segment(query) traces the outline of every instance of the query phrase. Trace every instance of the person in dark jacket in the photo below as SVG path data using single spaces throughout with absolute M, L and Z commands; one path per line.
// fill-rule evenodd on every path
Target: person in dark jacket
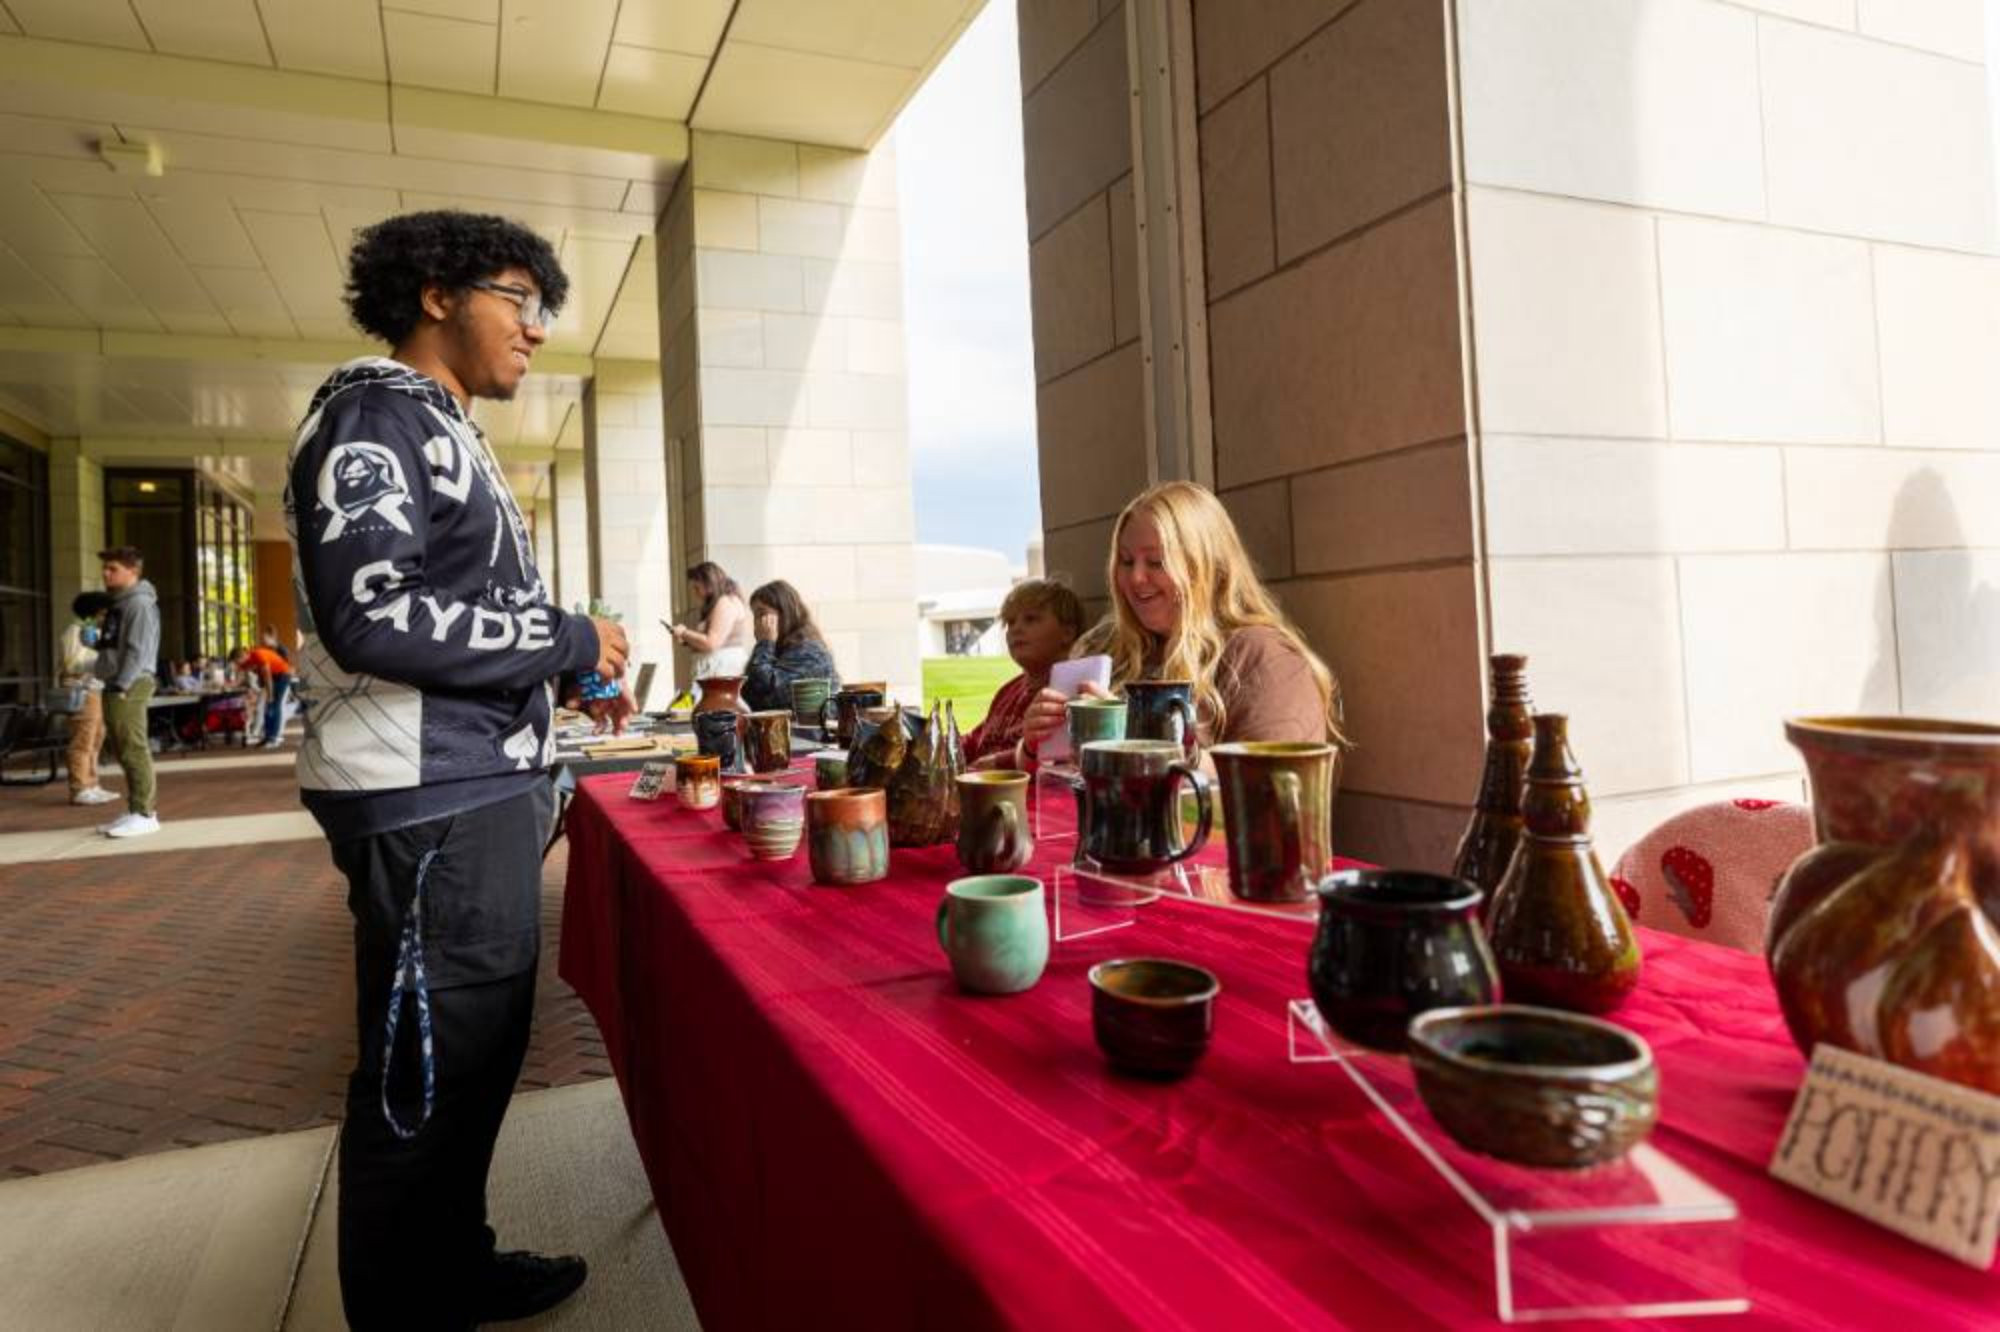
M 452 211 L 393 217 L 360 232 L 350 256 L 346 300 L 355 323 L 395 351 L 343 365 L 315 392 L 290 454 L 285 504 L 302 641 L 295 670 L 307 721 L 297 767 L 304 802 L 326 832 L 354 914 L 359 1058 L 349 1082 L 339 1150 L 338 1267 L 345 1315 L 355 1328 L 461 1328 L 533 1315 L 569 1297 L 587 1276 L 582 1258 L 497 1252 L 484 1197 L 493 1147 L 527 1047 L 539 948 L 540 858 L 551 818 L 552 700 L 557 679 L 588 668 L 615 679 L 625 671 L 626 637 L 615 622 L 562 612 L 535 567 L 525 520 L 469 407 L 475 398 L 512 399 L 569 285 L 547 241 L 513 221 Z
M 826 644 L 798 592 L 788 582 L 776 580 L 758 587 L 749 599 L 756 641 L 747 665 L 743 696 L 750 707 L 760 710 L 791 709 L 790 684 L 797 679 L 826 679 L 838 686 L 839 677 Z

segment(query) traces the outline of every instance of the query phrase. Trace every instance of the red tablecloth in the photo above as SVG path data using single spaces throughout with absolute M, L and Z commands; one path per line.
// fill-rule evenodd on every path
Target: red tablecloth
M 625 774 L 583 781 L 573 811 L 560 973 L 585 999 L 603 1030 L 662 1219 L 707 1328 L 744 1327 L 1456 1327 L 1492 1321 L 1489 1236 L 1335 1067 L 1287 1064 L 1284 1001 L 1303 994 L 1306 927 L 1163 900 L 1131 928 L 1055 946 L 1048 973 L 1032 992 L 1000 999 L 959 994 L 936 943 L 932 917 L 944 882 L 959 873 L 951 847 L 895 852 L 892 879 L 856 889 L 812 886 L 804 854 L 775 866 L 752 862 L 715 814 L 627 800 Z M 2000 1324 L 2000 1278 L 1963 1267 L 1771 1181 L 1763 1172 L 1803 1069 L 1776 1012 L 1761 959 L 1649 932 L 1643 988 L 1616 1017 L 1649 1038 L 1663 1071 L 1663 1118 L 1654 1143 L 1736 1200 L 1745 1216 L 1745 1267 L 1757 1326 L 1992 1328 Z M 1223 979 L 1213 1048 L 1193 1077 L 1164 1086 L 1111 1075 L 1091 1039 L 1086 969 L 1104 957 L 1137 952 L 1199 959 Z M 1040 847 L 1033 870 L 1049 882 L 1072 843 Z

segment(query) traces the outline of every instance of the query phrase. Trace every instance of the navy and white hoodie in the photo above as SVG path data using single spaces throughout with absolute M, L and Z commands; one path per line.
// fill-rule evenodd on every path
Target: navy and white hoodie
M 289 456 L 285 510 L 294 552 L 293 584 L 304 645 L 295 669 L 307 725 L 297 767 L 304 802 L 333 840 L 369 835 L 475 808 L 517 795 L 541 780 L 552 752 L 553 677 L 594 666 L 600 649 L 592 622 L 554 607 L 533 562 L 527 526 L 482 433 L 440 383 L 394 360 L 370 357 L 344 364 L 316 391 Z

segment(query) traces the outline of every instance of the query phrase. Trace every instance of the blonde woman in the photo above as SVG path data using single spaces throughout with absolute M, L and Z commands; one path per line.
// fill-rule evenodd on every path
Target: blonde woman
M 1130 502 L 1114 527 L 1107 579 L 1114 592 L 1112 615 L 1078 645 L 1111 655 L 1113 689 L 1133 680 L 1182 679 L 1192 681 L 1202 747 L 1229 741 L 1343 741 L 1340 698 L 1334 677 L 1262 586 L 1228 512 L 1210 491 L 1192 483 L 1175 481 L 1156 486 Z M 1047 688 L 1033 700 L 1024 723 L 1023 751 L 1030 751 L 1064 724 L 1064 696 Z

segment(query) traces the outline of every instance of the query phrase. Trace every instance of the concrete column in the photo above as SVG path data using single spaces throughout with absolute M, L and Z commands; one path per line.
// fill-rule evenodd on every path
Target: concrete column
M 97 552 L 104 547 L 104 490 L 101 464 L 83 454 L 79 440 L 58 438 L 50 441 L 47 458 L 49 501 L 51 623 L 66 624 L 69 604 L 80 591 L 102 587 Z
M 697 133 L 690 167 L 658 230 L 662 333 L 662 393 L 683 566 L 704 557 L 719 562 L 748 591 L 771 578 L 791 581 L 812 607 L 844 677 L 885 679 L 902 699 L 920 697 L 898 228 L 893 155 L 887 145 L 867 154 L 766 140 Z
M 581 446 L 582 427 L 578 424 L 576 448 L 565 448 L 560 440 L 551 467 L 554 560 L 549 579 L 554 597 L 566 609 L 573 609 L 590 598 L 589 543 L 591 507 L 586 478 L 585 456 Z
M 591 587 L 621 616 L 630 640 L 633 668 L 650 662 L 657 666 L 651 694 L 662 701 L 672 697 L 674 677 L 671 637 L 661 623 L 672 611 L 670 591 L 674 578 L 667 498 L 660 371 L 656 363 L 598 360 L 596 377 L 586 386 L 583 403 L 585 472 L 592 514 L 588 544 Z

